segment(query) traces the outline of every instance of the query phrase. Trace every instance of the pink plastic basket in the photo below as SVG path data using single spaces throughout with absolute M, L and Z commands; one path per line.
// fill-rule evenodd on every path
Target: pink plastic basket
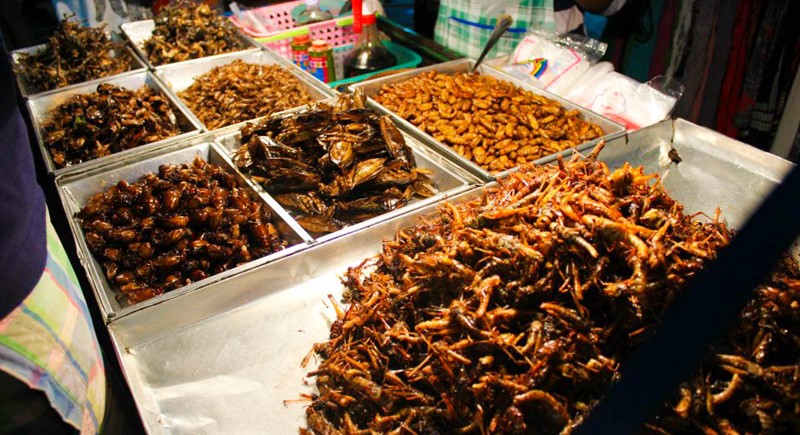
M 336 67 L 337 79 L 341 78 L 343 60 L 349 49 L 356 40 L 357 36 L 353 31 L 352 25 L 353 19 L 351 15 L 299 27 L 293 19 L 290 12 L 304 1 L 298 0 L 249 10 L 247 13 L 262 23 L 269 32 L 257 31 L 251 23 L 244 23 L 235 17 L 230 18 L 233 23 L 260 43 L 276 52 L 286 59 L 291 60 L 291 44 L 295 36 L 303 34 L 308 34 L 312 40 L 323 39 L 334 49 L 334 56 Z
M 245 13 L 262 23 L 267 32 L 265 33 L 254 27 L 252 23 L 240 20 L 234 16 L 230 18 L 233 23 L 254 38 L 265 37 L 275 34 L 282 30 L 292 29 L 297 27 L 291 15 L 291 11 L 297 6 L 303 3 L 303 0 L 282 3 L 271 6 L 267 6 L 246 11 Z
M 238 27 L 258 41 L 282 54 L 290 52 L 289 46 L 296 35 L 307 34 L 313 39 L 325 39 L 333 48 L 354 43 L 357 36 L 352 32 L 352 16 L 350 15 L 312 24 L 301 26 L 293 20 L 291 13 L 294 8 L 304 3 L 302 0 L 298 0 L 249 10 L 244 12 L 262 24 L 266 31 L 258 30 L 250 20 L 241 20 L 234 16 L 230 17 L 231 21 Z M 283 50 L 284 46 L 288 50 Z

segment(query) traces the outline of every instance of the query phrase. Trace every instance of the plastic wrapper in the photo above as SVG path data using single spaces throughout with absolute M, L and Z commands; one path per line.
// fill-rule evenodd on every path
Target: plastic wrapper
M 551 92 L 625 126 L 626 130 L 631 131 L 654 124 L 668 117 L 683 92 L 683 86 L 667 77 L 659 76 L 644 84 L 615 71 L 613 65 L 608 62 L 595 63 L 605 54 L 607 44 L 579 35 L 568 34 L 560 35 L 550 32 L 538 30 L 527 34 L 510 56 L 493 60 L 488 63 L 521 80 Z
M 561 35 L 551 32 L 537 30 L 528 33 L 517 46 L 514 52 L 501 67 L 505 71 L 540 88 L 546 89 L 557 94 L 561 94 L 577 81 L 585 73 L 603 56 L 607 48 L 607 44 L 580 35 L 568 34 Z
M 595 65 L 582 75 L 578 83 L 561 95 L 571 101 L 621 124 L 630 132 L 660 121 L 668 117 L 683 92 L 683 86 L 663 76 L 658 76 L 646 83 L 641 83 L 615 71 L 610 63 L 604 62 Z

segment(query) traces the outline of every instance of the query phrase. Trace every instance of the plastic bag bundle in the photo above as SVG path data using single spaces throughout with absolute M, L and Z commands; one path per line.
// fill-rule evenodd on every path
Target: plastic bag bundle
M 657 77 L 646 83 L 641 83 L 615 71 L 613 65 L 608 62 L 597 63 L 607 50 L 607 44 L 581 35 L 569 34 L 560 35 L 550 31 L 536 30 L 526 34 L 510 56 L 492 60 L 487 63 L 521 80 L 578 104 L 621 124 L 631 131 L 656 123 L 668 117 L 683 92 L 683 86 L 663 76 Z
M 603 62 L 595 65 L 588 70 L 577 84 L 561 95 L 566 99 L 624 125 L 628 131 L 636 130 L 660 121 L 668 117 L 683 92 L 683 87 L 661 75 L 644 84 L 614 71 L 611 63 Z
M 576 82 L 598 60 L 602 57 L 607 48 L 607 44 L 579 35 L 569 34 L 560 35 L 547 31 L 537 30 L 528 33 L 517 46 L 514 52 L 501 68 L 505 71 L 540 88 L 547 89 L 557 94 L 563 92 Z

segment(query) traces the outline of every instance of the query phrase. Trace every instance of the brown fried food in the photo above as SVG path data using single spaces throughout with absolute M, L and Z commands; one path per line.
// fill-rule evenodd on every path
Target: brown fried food
M 241 146 L 234 158 L 239 168 L 264 187 L 283 206 L 296 216 L 298 223 L 309 232 L 316 234 L 326 234 L 404 206 L 414 197 L 428 197 L 438 193 L 428 170 L 416 167 L 414 157 L 403 136 L 388 117 L 379 115 L 375 110 L 364 108 L 362 96 L 342 95 L 335 107 L 319 104 L 298 112 L 267 118 L 257 124 L 249 124 L 241 129 Z
M 754 297 L 739 316 L 739 320 L 727 337 L 714 345 L 711 355 L 691 378 L 681 385 L 675 399 L 663 407 L 659 417 L 648 424 L 645 433 L 752 433 L 771 434 L 800 432 L 800 329 L 800 266 L 795 259 L 785 256 L 767 281 L 755 290 Z
M 21 54 L 16 69 L 23 79 L 36 93 L 117 74 L 130 70 L 131 55 L 122 43 L 113 43 L 109 37 L 104 25 L 96 28 L 82 26 L 75 18 L 66 17 L 59 22 L 57 29 L 49 38 L 49 44 L 44 48 L 33 53 Z
M 248 191 L 240 187 L 234 177 L 218 166 L 197 158 L 190 164 L 160 166 L 158 174 L 148 173 L 132 184 L 121 181 L 107 190 L 93 195 L 77 215 L 91 251 L 102 266 L 109 283 L 132 304 L 183 286 L 285 248 L 287 244 L 273 224 L 271 212 Z
M 155 27 L 151 37 L 144 42 L 144 50 L 152 64 L 161 65 L 230 52 L 242 50 L 247 47 L 238 34 L 236 29 L 223 17 L 219 15 L 206 4 L 196 4 L 187 0 L 180 0 L 175 3 L 164 7 L 155 18 Z
M 312 433 L 512 433 L 564 433 L 579 423 L 618 374 L 618 364 L 659 322 L 663 312 L 684 289 L 686 284 L 733 236 L 721 221 L 698 222 L 682 212 L 682 206 L 667 194 L 656 176 L 627 165 L 614 171 L 592 157 L 543 166 L 525 165 L 470 202 L 442 205 L 437 214 L 385 241 L 380 255 L 349 269 L 343 279 L 348 309 L 338 308 L 328 341 L 316 344 L 312 350 L 323 358 L 313 372 L 319 392 L 307 410 L 307 425 Z
M 249 64 L 239 59 L 229 64 L 217 67 L 195 79 L 191 86 L 179 93 L 179 97 L 184 101 L 192 112 L 211 130 L 278 112 L 314 102 L 306 87 L 288 71 L 278 65 L 265 65 Z
M 484 169 L 494 173 L 506 170 L 600 137 L 605 134 L 599 126 L 581 119 L 577 110 L 566 110 L 557 102 L 517 87 L 510 83 L 486 75 L 459 73 L 452 75 L 430 71 L 399 83 L 384 84 L 375 100 Z
M 112 84 L 104 83 L 97 86 L 97 92 L 87 94 L 77 95 L 50 111 L 48 121 L 42 126 L 44 144 L 49 151 L 57 168 L 61 168 L 108 155 L 181 134 L 176 117 L 168 99 L 147 87 L 134 91 L 128 90 Z

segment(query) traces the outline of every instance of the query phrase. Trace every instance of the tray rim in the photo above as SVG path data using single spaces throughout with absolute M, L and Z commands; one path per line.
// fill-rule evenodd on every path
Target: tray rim
M 123 45 L 124 49 L 128 51 L 131 56 L 131 63 L 136 66 L 129 70 L 116 74 L 87 81 L 70 84 L 62 87 L 39 92 L 31 92 L 23 74 L 19 74 L 14 70 L 15 79 L 20 93 L 24 100 L 45 96 L 74 88 L 80 87 L 86 84 L 127 75 L 145 72 L 148 68 L 137 53 L 127 43 Z M 20 54 L 34 52 L 47 47 L 50 43 L 44 43 L 28 47 L 17 49 L 10 52 L 11 62 L 14 67 L 19 65 L 18 59 Z
M 606 117 L 549 92 L 526 83 L 504 72 L 486 65 L 479 65 L 476 71 L 511 83 L 517 87 L 533 93 L 556 101 L 568 110 L 577 109 L 584 118 L 589 117 L 599 119 L 613 127 L 614 131 L 608 132 L 599 138 L 559 152 L 542 157 L 532 162 L 536 164 L 544 164 L 557 160 L 559 156 L 566 157 L 577 151 L 584 151 L 592 147 L 601 140 L 609 141 L 625 134 L 624 126 Z M 516 170 L 519 166 L 493 174 L 455 152 L 451 148 L 387 108 L 365 93 L 367 104 L 390 116 L 398 123 L 413 131 L 416 136 L 424 143 L 455 162 L 487 182 L 503 177 Z M 447 72 L 451 70 L 468 69 L 476 62 L 468 57 L 454 60 L 383 77 L 366 80 L 347 87 L 353 92 L 372 86 L 400 82 L 430 71 L 438 71 Z
M 146 53 L 141 46 L 147 38 L 140 40 L 131 36 L 131 29 L 139 27 L 148 26 L 148 23 L 152 23 L 154 28 L 155 24 L 154 18 L 153 19 L 142 20 L 124 23 L 120 25 L 120 31 L 130 47 L 132 47 L 142 61 L 149 70 L 154 70 L 159 67 L 176 64 L 189 61 L 193 59 L 160 65 L 155 65 L 151 63 Z M 238 53 L 244 51 L 253 51 L 262 50 L 262 46 L 252 38 L 247 35 L 236 26 L 232 26 L 240 40 L 246 43 L 247 47 L 240 50 L 203 57 L 204 58 L 220 56 L 232 53 Z M 152 29 L 148 35 L 152 36 Z
M 170 91 L 164 87 L 150 71 L 143 70 L 135 73 L 125 74 L 83 83 L 69 89 L 62 89 L 57 92 L 39 95 L 26 101 L 26 105 L 36 140 L 48 173 L 51 177 L 56 178 L 71 174 L 81 173 L 96 167 L 101 167 L 120 160 L 124 160 L 152 149 L 160 148 L 202 133 L 202 128 L 184 111 Z M 176 117 L 182 116 L 192 128 L 187 131 L 182 131 L 180 134 L 136 147 L 62 168 L 56 168 L 51 155 L 45 144 L 43 134 L 43 122 L 56 106 L 52 105 L 45 111 L 36 110 L 35 105 L 44 100 L 55 98 L 61 95 L 80 95 L 95 92 L 98 85 L 106 83 L 116 84 L 127 79 L 131 79 L 135 76 L 142 79 L 143 85 L 157 91 L 167 98 L 176 113 Z
M 135 304 L 122 307 L 119 302 L 112 302 L 111 298 L 117 296 L 115 291 L 103 274 L 102 267 L 88 248 L 83 231 L 74 215 L 79 210 L 72 207 L 76 202 L 68 190 L 71 185 L 86 179 L 108 175 L 113 179 L 117 169 L 127 166 L 126 162 L 117 162 L 112 166 L 97 167 L 83 173 L 69 174 L 56 180 L 56 188 L 69 223 L 71 233 L 75 241 L 77 254 L 100 308 L 104 323 L 109 324 L 119 319 L 148 308 L 181 297 L 198 289 L 213 286 L 221 281 L 226 280 L 262 264 L 267 264 L 284 257 L 292 255 L 305 249 L 313 242 L 305 231 L 298 232 L 299 225 L 281 208 L 273 208 L 273 212 L 288 225 L 293 234 L 299 239 L 296 243 L 276 252 L 240 265 L 218 274 L 211 275 L 204 279 Z M 273 207 L 273 205 L 265 200 L 240 173 L 223 149 L 208 137 L 194 137 L 139 156 L 135 162 L 156 161 L 172 154 L 193 150 L 202 156 L 204 149 L 207 156 L 213 153 L 224 162 L 224 167 L 236 177 L 242 187 L 248 190 L 264 204 Z
M 131 388 L 140 417 L 146 429 L 155 432 L 165 432 L 167 429 L 160 425 L 152 413 L 145 414 L 148 402 L 142 401 L 142 396 L 149 400 L 153 397 L 146 390 L 147 386 L 138 377 L 139 372 L 136 361 L 132 361 L 134 355 L 122 346 L 129 344 L 135 347 L 154 339 L 185 329 L 218 316 L 231 314 L 232 310 L 220 309 L 205 316 L 198 316 L 167 331 L 160 330 L 155 333 L 139 330 L 134 330 L 137 323 L 144 324 L 144 328 L 154 329 L 147 322 L 148 317 L 157 317 L 156 311 L 142 312 L 126 318 L 121 322 L 109 324 L 109 330 L 121 368 L 129 385 L 139 380 L 139 384 L 132 385 Z M 631 136 L 643 135 L 656 130 L 667 131 L 664 135 L 672 144 L 675 139 L 675 132 L 684 128 L 687 132 L 702 131 L 709 132 L 724 139 L 726 146 L 729 142 L 735 145 L 734 152 L 743 152 L 752 157 L 754 162 L 769 165 L 771 170 L 788 172 L 794 165 L 786 160 L 726 137 L 717 132 L 681 119 L 669 119 L 634 132 L 627 133 L 612 140 L 615 145 L 627 146 Z M 275 292 L 294 288 L 290 286 L 279 289 L 260 289 L 247 302 L 237 307 L 245 307 L 251 304 L 263 303 L 265 298 Z M 338 240 L 309 246 L 309 251 L 325 251 L 335 244 L 346 244 L 347 240 Z M 400 216 L 381 223 L 388 228 L 398 222 L 409 220 L 412 216 Z M 469 192 L 477 192 L 493 186 L 496 182 L 480 186 L 476 186 Z M 271 266 L 265 265 L 258 269 L 249 270 L 248 274 L 267 274 L 263 269 Z M 296 257 L 292 259 L 286 257 L 281 262 L 298 261 Z M 777 172 L 771 179 L 781 178 Z M 394 236 L 387 232 L 383 238 Z M 330 273 L 323 270 L 320 275 Z M 416 215 L 423 215 L 420 209 Z M 275 262 L 271 267 L 279 267 Z M 199 292 L 193 297 L 201 297 Z M 467 191 L 459 195 L 468 195 Z M 601 152 L 600 160 L 603 160 Z
M 256 64 L 270 64 L 262 61 L 266 59 L 284 68 L 297 78 L 299 82 L 314 92 L 324 95 L 317 103 L 340 95 L 340 93 L 315 79 L 312 75 L 293 64 L 285 62 L 282 58 L 266 50 L 246 50 L 238 52 L 226 53 L 218 55 L 184 61 L 158 67 L 152 72 L 163 86 L 171 91 L 185 112 L 191 115 L 198 125 L 202 126 L 203 131 L 214 131 L 264 118 L 260 117 L 248 120 L 214 129 L 210 129 L 191 110 L 185 102 L 172 87 L 168 78 L 170 73 L 189 69 L 193 66 L 217 62 L 221 60 L 229 61 L 218 65 L 226 65 L 237 59 L 241 59 L 251 63 L 250 58 L 257 56 Z M 277 114 L 284 113 L 296 108 L 292 108 L 274 113 Z

